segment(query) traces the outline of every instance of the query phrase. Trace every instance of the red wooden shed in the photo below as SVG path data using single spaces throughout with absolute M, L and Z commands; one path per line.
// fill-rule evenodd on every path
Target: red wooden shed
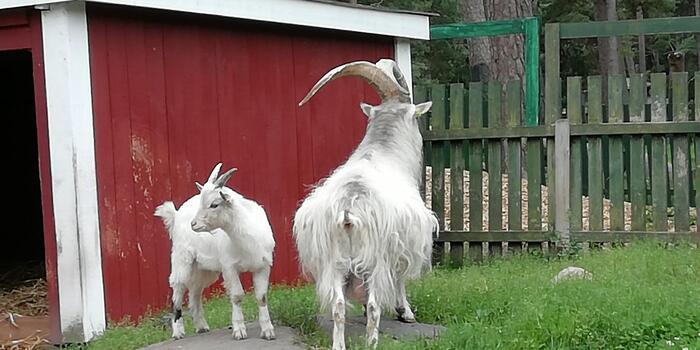
M 155 206 L 172 198 L 178 205 L 195 193 L 194 181 L 203 181 L 216 162 L 240 168 L 229 185 L 263 205 L 270 217 L 277 243 L 272 283 L 289 283 L 300 278 L 290 228 L 294 210 L 308 188 L 346 158 L 364 133 L 365 121 L 357 105 L 360 101 L 377 102 L 376 94 L 361 81 L 352 79 L 335 82 L 303 109 L 296 104 L 328 69 L 349 61 L 394 57 L 406 75 L 411 76 L 409 39 L 428 39 L 428 16 L 418 13 L 390 11 L 329 1 L 251 0 L 3 0 L 0 4 L 0 64 L 4 96 L 10 96 L 17 108 L 9 108 L 13 138 L 8 148 L 27 174 L 26 184 L 38 193 L 31 199 L 37 235 L 3 236 L 0 246 L 39 245 L 46 264 L 52 332 L 55 342 L 84 342 L 103 332 L 108 319 L 136 318 L 148 310 L 158 310 L 168 305 L 169 241 L 161 223 L 152 214 Z

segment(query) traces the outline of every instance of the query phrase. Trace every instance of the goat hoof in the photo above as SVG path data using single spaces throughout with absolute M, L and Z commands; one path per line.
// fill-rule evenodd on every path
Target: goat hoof
M 367 348 L 374 349 L 376 349 L 378 344 L 378 333 L 375 332 L 375 333 L 367 337 Z
M 261 338 L 267 340 L 274 340 L 276 337 L 273 329 L 269 329 L 267 330 L 263 330 L 261 333 Z
M 234 328 L 233 332 L 233 336 L 234 340 L 242 340 L 247 338 L 247 334 L 245 328 L 236 329 Z
M 201 334 L 206 333 L 210 331 L 209 328 L 203 328 L 201 329 L 197 329 L 196 332 L 197 334 Z
M 399 315 L 397 318 L 397 320 L 403 323 L 416 323 L 416 319 L 414 318 L 410 318 L 402 316 L 404 315 Z
M 185 334 L 184 325 L 180 324 L 176 324 L 174 327 L 172 334 L 172 338 L 176 340 L 177 340 L 181 339 L 185 337 Z
M 409 308 L 408 311 L 406 308 L 402 307 L 396 307 L 395 310 L 397 314 L 397 320 L 403 323 L 416 323 L 416 321 L 415 317 Z

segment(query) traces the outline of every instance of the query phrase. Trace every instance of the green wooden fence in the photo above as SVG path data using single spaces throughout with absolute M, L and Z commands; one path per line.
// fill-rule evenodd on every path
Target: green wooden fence
M 416 103 L 431 99 L 435 105 L 423 125 L 427 179 L 425 195 L 440 221 L 440 234 L 436 238 L 434 262 L 450 261 L 459 266 L 465 257 L 478 260 L 487 255 L 500 255 L 524 250 L 551 249 L 553 243 L 566 245 L 570 242 L 614 242 L 646 237 L 668 240 L 700 240 L 697 228 L 697 211 L 690 205 L 700 201 L 700 163 L 697 158 L 700 153 L 700 106 L 696 102 L 690 110 L 688 73 L 673 73 L 669 78 L 664 74 L 652 74 L 649 78 L 651 89 L 647 94 L 647 79 L 640 75 L 627 80 L 620 75 L 608 78 L 608 96 L 604 96 L 601 76 L 566 78 L 566 115 L 551 113 L 537 126 L 524 127 L 521 83 L 513 80 L 504 87 L 497 82 L 423 86 L 415 87 Z M 700 101 L 700 84 L 694 84 L 693 101 Z
M 431 114 L 423 119 L 422 130 L 425 142 L 426 182 L 423 195 L 440 220 L 440 234 L 435 240 L 434 261 L 461 264 L 466 256 L 479 261 L 486 255 L 499 255 L 526 250 L 551 250 L 552 244 L 566 249 L 572 242 L 595 243 L 627 241 L 638 238 L 655 238 L 669 241 L 688 240 L 699 242 L 697 206 L 700 202 L 700 73 L 696 73 L 691 84 L 688 73 L 639 75 L 630 77 L 616 76 L 567 77 L 563 82 L 559 72 L 561 40 L 626 35 L 700 32 L 700 17 L 687 17 L 588 23 L 554 23 L 545 25 L 545 98 L 544 115 L 537 118 L 533 103 L 528 102 L 524 118 L 522 90 L 533 92 L 531 73 L 526 89 L 516 80 L 503 87 L 497 82 L 423 86 L 415 87 L 415 103 L 432 100 L 434 104 Z M 477 25 L 456 24 L 431 28 L 431 35 L 437 39 L 523 31 L 523 21 L 502 21 Z M 536 21 L 530 20 L 530 34 L 534 33 Z

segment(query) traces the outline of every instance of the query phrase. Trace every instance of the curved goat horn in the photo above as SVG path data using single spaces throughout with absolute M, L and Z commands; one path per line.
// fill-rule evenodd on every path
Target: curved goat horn
M 380 59 L 375 65 L 380 68 L 393 77 L 396 82 L 407 92 L 410 91 L 406 80 L 398 65 L 394 60 L 388 59 Z
M 214 183 L 214 182 L 218 177 L 219 172 L 222 165 L 222 163 L 218 163 L 213 169 L 208 179 L 207 183 Z
M 400 102 L 410 102 L 410 96 L 408 90 L 396 82 L 401 79 L 404 85 L 406 84 L 402 74 L 399 79 L 390 77 L 385 70 L 370 62 L 362 61 L 358 61 L 345 64 L 337 67 L 331 70 L 322 77 L 314 86 L 299 104 L 300 107 L 307 102 L 324 86 L 331 81 L 344 76 L 357 76 L 362 78 L 368 82 L 377 92 L 383 101 L 388 100 L 397 100 Z
M 217 178 L 213 183 L 215 188 L 220 188 L 224 186 L 228 181 L 234 172 L 237 171 L 237 168 L 232 168 Z

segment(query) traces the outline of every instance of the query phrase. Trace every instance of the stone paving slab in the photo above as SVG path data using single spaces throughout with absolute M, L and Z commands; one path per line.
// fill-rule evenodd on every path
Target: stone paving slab
M 292 328 L 279 326 L 275 326 L 276 340 L 265 340 L 260 338 L 260 329 L 259 325 L 256 321 L 255 323 L 246 324 L 248 338 L 246 339 L 237 341 L 232 338 L 230 329 L 221 329 L 202 334 L 192 335 L 179 340 L 170 340 L 148 346 L 140 350 L 178 350 L 182 349 L 203 350 L 245 350 L 249 349 L 258 350 L 302 350 L 306 348 L 298 341 L 295 331 Z
M 394 339 L 407 341 L 414 340 L 421 338 L 426 338 L 430 339 L 438 337 L 438 335 L 447 329 L 443 326 L 420 323 L 404 323 L 383 314 L 379 324 L 379 330 L 380 334 L 394 338 Z M 345 332 L 346 337 L 366 337 L 366 317 L 359 315 L 346 315 Z M 332 338 L 333 321 L 330 315 L 317 316 L 317 321 L 322 329 Z

